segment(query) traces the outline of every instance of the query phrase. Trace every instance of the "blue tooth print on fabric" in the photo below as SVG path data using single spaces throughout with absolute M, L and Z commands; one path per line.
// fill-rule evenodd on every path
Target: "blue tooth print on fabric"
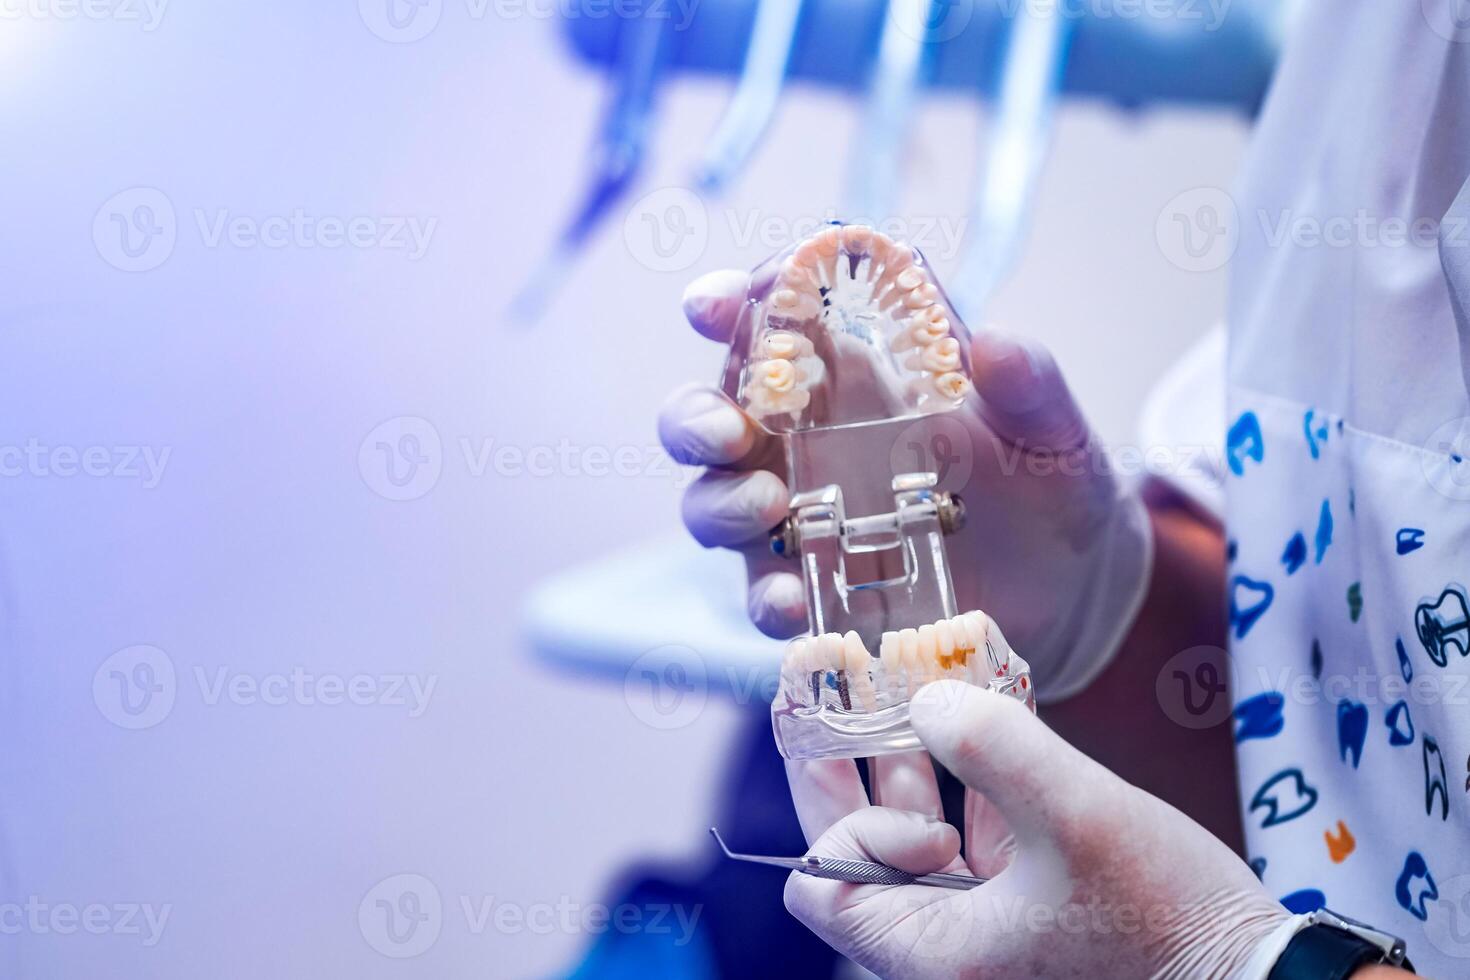
M 1398 660 L 1400 673 L 1403 679 L 1406 683 L 1412 680 L 1414 675 L 1412 666 L 1402 641 L 1401 637 L 1396 637 L 1395 644 Z
M 1280 899 L 1280 904 L 1294 914 L 1305 914 L 1319 910 L 1326 907 L 1326 899 L 1324 893 L 1317 889 L 1303 889 L 1292 893 Z
M 1253 411 L 1247 411 L 1241 415 L 1228 431 L 1226 452 L 1228 465 L 1232 473 L 1238 477 L 1244 475 L 1244 462 L 1248 458 L 1258 463 L 1262 462 L 1264 454 L 1264 445 L 1259 420 Z
M 1268 863 L 1266 857 L 1263 856 L 1254 858 L 1249 861 L 1249 866 L 1255 875 L 1259 880 L 1263 880 Z
M 1348 700 L 1343 700 L 1337 704 L 1337 727 L 1340 758 L 1346 762 L 1351 752 L 1353 769 L 1358 768 L 1369 725 L 1369 712 L 1364 704 Z
M 1416 918 L 1422 921 L 1427 919 L 1427 902 L 1439 899 L 1437 886 L 1424 858 L 1418 851 L 1411 851 L 1407 856 L 1404 866 L 1395 884 L 1395 896 L 1398 904 Z
M 1243 639 L 1259 619 L 1269 608 L 1274 598 L 1274 588 L 1269 583 L 1254 580 L 1242 575 L 1235 575 L 1231 581 L 1229 619 L 1236 639 Z
M 1435 796 L 1439 796 L 1441 820 L 1446 820 L 1448 813 L 1448 788 L 1446 770 L 1443 756 L 1435 738 L 1425 733 L 1423 737 L 1423 747 L 1422 754 L 1425 782 L 1425 804 L 1426 814 L 1433 817 Z
M 1324 499 L 1321 506 L 1318 523 L 1314 538 L 1315 564 L 1321 564 L 1325 553 L 1332 543 L 1333 523 L 1329 500 Z
M 1354 623 L 1358 622 L 1363 608 L 1363 602 L 1360 582 L 1354 582 L 1349 587 L 1346 594 L 1346 598 L 1349 610 L 1350 620 Z
M 1406 555 L 1423 548 L 1425 531 L 1422 529 L 1405 527 L 1398 530 L 1396 534 L 1396 553 L 1400 556 Z
M 1423 601 L 1415 609 L 1415 624 L 1417 636 L 1435 666 L 1446 667 L 1451 650 L 1464 658 L 1470 651 L 1470 611 L 1464 591 L 1459 586 L 1451 585 L 1445 588 L 1436 601 Z
M 1406 701 L 1400 700 L 1390 707 L 1385 714 L 1384 722 L 1389 730 L 1389 742 L 1391 746 L 1400 747 L 1412 744 L 1416 735 L 1412 719 Z
M 1271 691 L 1256 695 L 1238 704 L 1232 712 L 1238 724 L 1235 735 L 1236 744 L 1254 738 L 1271 738 L 1282 730 L 1284 723 L 1283 711 L 1284 698 L 1279 692 Z
M 1304 563 L 1307 557 L 1307 547 L 1305 539 L 1301 532 L 1297 532 L 1289 541 L 1281 557 L 1281 561 L 1288 575 L 1295 573 Z
M 1311 457 L 1315 460 L 1320 457 L 1320 445 L 1327 442 L 1330 429 L 1328 421 L 1317 416 L 1314 409 L 1308 409 L 1304 417 L 1303 427 Z
M 1238 544 L 1236 540 L 1232 539 L 1228 541 L 1226 554 L 1227 558 L 1227 562 L 1235 562 L 1238 552 Z
M 1313 678 L 1320 681 L 1323 669 L 1323 656 L 1319 641 L 1314 639 L 1312 645 L 1310 660 L 1310 666 Z
M 1355 489 L 1349 488 L 1348 500 L 1349 502 L 1349 515 L 1355 518 L 1356 514 L 1356 502 Z
M 1256 791 L 1250 803 L 1249 812 L 1253 813 L 1259 809 L 1267 811 L 1260 826 L 1264 829 L 1294 820 L 1313 808 L 1318 798 L 1318 791 L 1306 783 L 1300 769 L 1290 768 L 1276 773 Z

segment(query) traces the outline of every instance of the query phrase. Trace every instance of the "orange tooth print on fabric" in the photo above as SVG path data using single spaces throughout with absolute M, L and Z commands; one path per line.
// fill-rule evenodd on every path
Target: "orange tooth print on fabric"
M 1336 835 L 1330 830 L 1324 832 L 1324 837 L 1330 858 L 1333 863 L 1341 864 L 1356 849 L 1356 841 L 1344 822 L 1339 820 L 1336 826 Z

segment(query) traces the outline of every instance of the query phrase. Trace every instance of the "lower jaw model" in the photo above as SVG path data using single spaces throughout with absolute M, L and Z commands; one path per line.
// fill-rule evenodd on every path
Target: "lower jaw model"
M 923 683 L 949 678 L 991 688 L 1035 707 L 1029 670 L 985 612 L 960 613 L 954 597 L 945 539 L 964 525 L 965 504 L 940 488 L 937 473 L 902 465 L 914 456 L 908 449 L 946 438 L 943 417 L 968 397 L 968 336 L 918 250 L 860 225 L 832 225 L 772 258 L 753 271 L 723 377 L 724 392 L 785 445 L 792 514 L 772 535 L 773 551 L 801 563 L 812 635 L 793 641 L 785 652 L 772 718 L 779 750 L 788 759 L 869 757 L 921 748 L 907 718 L 910 699 Z
M 787 758 L 819 758 L 879 755 L 921 747 L 908 725 L 907 705 L 917 689 L 934 680 L 953 679 L 991 688 L 1036 709 L 1027 662 L 1012 652 L 998 626 L 983 612 L 973 611 L 935 623 L 883 633 L 876 659 L 855 631 L 799 638 L 790 642 L 783 657 L 780 687 L 772 710 L 778 743 Z

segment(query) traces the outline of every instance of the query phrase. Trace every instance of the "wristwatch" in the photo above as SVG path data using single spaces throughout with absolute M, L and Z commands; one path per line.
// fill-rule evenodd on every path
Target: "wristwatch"
M 1405 943 L 1402 939 L 1326 909 L 1321 909 L 1299 917 L 1297 927 L 1267 975 L 1268 980 L 1346 980 L 1360 967 L 1366 965 L 1387 965 L 1412 971 L 1413 967 L 1406 957 Z

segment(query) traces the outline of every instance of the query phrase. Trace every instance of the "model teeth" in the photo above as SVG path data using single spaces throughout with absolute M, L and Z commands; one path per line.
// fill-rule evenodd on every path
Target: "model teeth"
M 782 286 L 800 292 L 817 293 L 821 285 L 816 275 L 816 268 L 812 265 L 803 263 L 794 255 L 783 263 L 780 276 Z
M 876 659 L 854 630 L 842 635 L 831 633 L 791 641 L 783 657 L 781 681 L 784 694 L 798 705 L 823 706 L 854 712 L 875 712 L 910 698 L 922 685 L 938 679 L 958 679 L 982 686 L 1009 677 L 1013 682 L 1000 689 L 1031 704 L 1029 666 L 1012 652 L 1001 631 L 984 612 L 974 611 L 931 624 L 882 633 Z
M 762 345 L 765 356 L 772 359 L 795 360 L 799 358 L 813 356 L 814 348 L 812 342 L 805 337 L 788 331 L 773 331 L 765 336 Z
M 832 225 L 801 242 L 784 258 L 766 299 L 742 389 L 744 407 L 757 419 L 787 415 L 798 425 L 816 397 L 821 410 L 842 413 L 846 390 L 862 388 L 865 367 L 838 373 L 837 367 L 869 358 L 871 370 L 910 411 L 929 413 L 949 410 L 964 400 L 970 390 L 961 339 L 955 336 L 957 323 L 941 300 L 941 293 L 914 248 L 863 225 Z M 791 361 L 798 371 L 768 366 L 771 361 Z
M 862 225 L 848 225 L 841 228 L 841 238 L 844 248 L 854 254 L 869 254 L 875 240 L 875 234 L 872 228 Z
M 973 386 L 971 381 L 961 373 L 955 372 L 948 372 L 932 379 L 932 384 L 937 395 L 941 398 L 952 402 L 963 400 L 969 393 Z
M 821 301 L 818 294 L 784 287 L 773 292 L 771 296 L 771 315 L 773 319 L 804 320 L 817 316 L 821 311 Z
M 877 709 L 876 690 L 870 675 L 872 658 L 856 632 L 851 630 L 843 637 L 843 665 L 850 705 L 866 711 L 872 711 Z
M 903 305 L 908 309 L 917 310 L 932 306 L 938 301 L 938 290 L 934 284 L 926 282 L 909 291 L 903 298 Z
M 919 349 L 916 354 L 911 356 L 906 363 L 911 369 L 926 371 L 937 376 L 955 371 L 962 366 L 958 341 L 952 337 L 946 337 Z

